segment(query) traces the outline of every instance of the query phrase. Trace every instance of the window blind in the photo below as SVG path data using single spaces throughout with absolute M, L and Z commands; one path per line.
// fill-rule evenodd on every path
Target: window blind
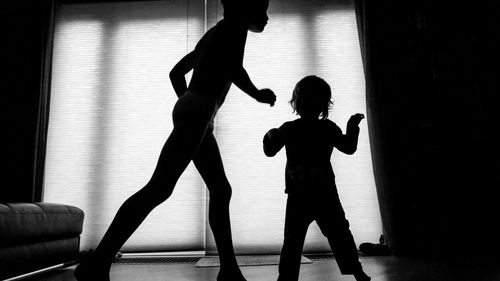
M 147 182 L 155 166 L 160 151 L 172 128 L 171 112 L 177 98 L 170 84 L 169 72 L 176 62 L 191 49 L 203 33 L 204 7 L 200 1 L 170 0 L 164 1 L 115 3 L 70 4 L 60 6 L 57 12 L 54 39 L 52 82 L 47 146 L 46 169 L 44 179 L 44 201 L 72 204 L 83 209 L 86 215 L 82 237 L 82 248 L 95 247 L 109 225 L 120 205 Z M 192 164 L 179 180 L 171 200 L 155 209 L 137 231 L 124 246 L 123 251 L 203 249 L 205 240 L 206 194 L 200 178 Z
M 120 205 L 147 182 L 154 168 L 161 148 L 172 128 L 171 113 L 176 98 L 167 75 L 175 63 L 192 49 L 204 32 L 205 20 L 210 28 L 221 18 L 222 10 L 218 0 L 207 0 L 208 10 L 205 16 L 205 1 L 168 0 L 164 1 L 122 2 L 62 5 L 58 8 L 54 38 L 52 81 L 44 190 L 44 201 L 72 204 L 83 209 L 86 215 L 81 248 L 92 248 L 97 245 Z M 343 129 L 351 114 L 365 111 L 364 81 L 353 4 L 349 1 L 303 0 L 273 0 L 269 10 L 270 22 L 262 34 L 249 33 L 244 64 L 256 86 L 273 88 L 279 99 L 273 108 L 256 102 L 233 86 L 216 120 L 215 131 L 228 177 L 233 189 L 231 205 L 232 228 L 236 252 L 240 254 L 261 253 L 279 253 L 282 244 L 286 196 L 283 192 L 285 157 L 284 150 L 273 158 L 266 158 L 262 151 L 262 137 L 268 130 L 296 117 L 288 104 L 295 82 L 307 75 L 318 75 L 331 84 L 335 104 L 329 117 Z M 126 251 L 158 251 L 206 249 L 208 253 L 215 253 L 215 244 L 207 220 L 205 187 L 194 167 L 190 165 L 179 181 L 172 197 L 153 211 L 122 249 Z M 377 240 L 382 231 L 371 163 L 367 126 L 365 121 L 362 125 L 358 150 L 352 157 L 335 151 L 332 160 L 340 196 L 357 243 Z M 307 252 L 329 251 L 327 243 L 316 225 L 312 223 L 305 246 Z

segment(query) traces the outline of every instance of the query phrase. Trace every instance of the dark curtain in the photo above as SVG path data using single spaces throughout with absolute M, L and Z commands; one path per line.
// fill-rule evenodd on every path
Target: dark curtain
M 0 202 L 30 202 L 41 199 L 41 185 L 35 183 L 38 141 L 39 115 L 40 102 L 46 90 L 46 62 L 45 57 L 47 44 L 52 34 L 49 29 L 53 10 L 52 0 L 34 1 L 11 1 L 4 3 L 0 9 L 0 24 L 2 28 L 2 43 L 0 47 L 2 55 L 2 67 L 4 75 L 2 77 L 2 110 L 5 115 L 4 121 L 2 154 L 2 186 L 0 190 Z
M 355 0 L 366 79 L 367 113 L 375 177 L 385 236 L 394 253 L 400 255 L 488 253 L 500 247 L 495 241 L 500 235 L 495 225 L 500 213 L 499 194 L 499 119 L 496 114 L 499 104 L 498 5 L 493 2 L 460 4 L 448 1 Z

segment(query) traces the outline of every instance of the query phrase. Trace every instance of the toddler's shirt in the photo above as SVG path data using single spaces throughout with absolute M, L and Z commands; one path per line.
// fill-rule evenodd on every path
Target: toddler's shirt
M 289 194 L 302 191 L 311 192 L 318 191 L 330 188 L 335 188 L 335 177 L 331 163 L 331 156 L 334 147 L 348 154 L 352 154 L 356 149 L 359 132 L 359 127 L 355 126 L 347 129 L 346 135 L 343 134 L 341 129 L 332 121 L 327 119 L 321 120 L 320 119 L 310 120 L 300 118 L 293 121 L 286 122 L 277 129 L 273 129 L 268 132 L 264 139 L 264 149 L 271 152 L 272 155 L 276 154 L 284 145 L 286 149 L 287 161 L 285 175 L 285 183 L 286 187 L 285 192 Z

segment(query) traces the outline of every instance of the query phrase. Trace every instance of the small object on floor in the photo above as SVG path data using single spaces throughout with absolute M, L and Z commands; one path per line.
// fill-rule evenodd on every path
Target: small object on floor
M 365 256 L 387 256 L 391 254 L 389 247 L 385 243 L 385 241 L 383 235 L 382 235 L 379 240 L 379 244 L 369 243 L 364 243 L 360 244 L 359 249 L 361 253 Z
M 387 245 L 376 244 L 370 243 L 361 243 L 359 247 L 361 253 L 365 256 L 387 256 L 391 254 L 389 249 Z

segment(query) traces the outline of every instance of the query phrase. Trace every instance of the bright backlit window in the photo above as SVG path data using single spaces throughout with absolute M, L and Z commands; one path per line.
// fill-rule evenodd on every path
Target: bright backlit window
M 205 14 L 204 0 L 165 1 L 89 4 L 67 4 L 59 7 L 56 20 L 45 181 L 44 201 L 71 204 L 82 208 L 86 215 L 82 240 L 82 248 L 95 248 L 121 204 L 147 182 L 153 170 L 161 148 L 172 128 L 171 113 L 176 97 L 167 75 L 175 63 L 192 49 L 204 32 Z M 232 225 L 235 247 L 238 253 L 278 253 L 282 246 L 286 196 L 284 192 L 284 168 L 286 160 L 284 150 L 273 158 L 267 158 L 262 152 L 262 137 L 269 129 L 296 118 L 288 102 L 296 82 L 306 75 L 316 75 L 325 79 L 332 86 L 334 103 L 330 118 L 344 129 L 350 114 L 366 112 L 364 79 L 353 4 L 337 4 L 333 1 L 315 0 L 272 0 L 269 12 L 270 22 L 262 34 L 249 33 L 244 64 L 256 86 L 272 88 L 279 98 L 273 108 L 256 102 L 233 86 L 217 117 L 215 131 L 229 180 L 233 188 L 231 207 Z M 124 251 L 215 250 L 213 238 L 208 228 L 206 207 L 207 195 L 204 185 L 194 166 L 190 165 L 179 181 L 172 197 L 154 211 L 125 245 Z M 373 175 L 367 126 L 365 121 L 361 126 L 358 151 L 350 156 L 335 151 L 332 157 L 340 197 L 357 243 L 376 242 L 382 231 Z M 311 224 L 305 246 L 306 251 L 329 251 L 327 243 L 316 225 Z M 220 8 L 215 11 L 208 11 L 208 28 L 222 15 Z M 216 0 L 211 0 L 208 4 L 217 5 Z

